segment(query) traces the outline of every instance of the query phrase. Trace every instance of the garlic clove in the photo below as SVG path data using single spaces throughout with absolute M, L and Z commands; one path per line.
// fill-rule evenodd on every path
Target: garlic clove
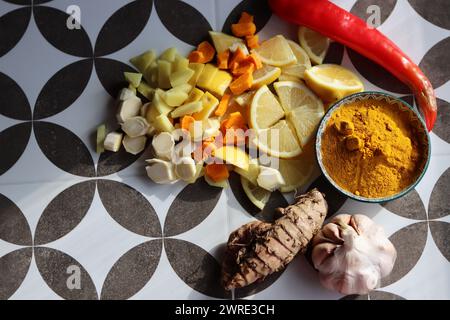
M 141 152 L 145 149 L 147 138 L 146 136 L 141 136 L 133 138 L 126 135 L 123 139 L 122 143 L 124 147 L 127 152 L 135 155 Z
M 122 130 L 130 137 L 133 138 L 145 135 L 148 131 L 149 127 L 150 127 L 145 118 L 138 116 L 136 117 L 132 117 L 127 119 L 121 126 Z
M 142 105 L 140 98 L 134 96 L 126 100 L 120 102 L 117 115 L 116 116 L 119 123 L 123 123 L 124 122 L 129 118 L 137 116 L 140 112 L 140 107 L 141 109 Z
M 123 134 L 118 132 L 111 132 L 106 135 L 104 142 L 104 146 L 105 150 L 111 151 L 113 152 L 117 152 L 120 148 L 122 142 Z
M 134 92 L 128 88 L 123 88 L 119 93 L 118 97 L 116 98 L 120 101 L 124 101 L 132 98 L 136 96 Z
M 149 108 L 151 104 L 149 103 L 144 104 L 140 109 L 140 113 L 139 114 L 140 116 L 145 118 L 147 114 L 148 108 Z
M 273 168 L 261 166 L 259 174 L 257 180 L 257 184 L 262 188 L 272 192 L 273 191 L 278 189 L 282 186 L 286 184 L 280 172 L 277 170 Z
M 151 159 L 146 161 L 150 164 L 146 168 L 147 174 L 150 179 L 156 183 L 160 184 L 164 184 L 171 183 L 176 181 L 176 176 L 174 170 L 173 163 L 159 159 Z
M 196 168 L 195 161 L 190 157 L 181 157 L 175 165 L 175 172 L 178 177 L 183 180 L 186 181 L 193 179 L 196 173 Z
M 153 137 L 152 145 L 157 157 L 167 160 L 171 160 L 174 150 L 175 143 L 172 134 L 167 132 L 163 132 Z

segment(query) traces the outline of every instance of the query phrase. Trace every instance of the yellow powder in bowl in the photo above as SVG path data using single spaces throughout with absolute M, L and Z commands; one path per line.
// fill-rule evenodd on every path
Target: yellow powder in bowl
M 396 194 L 413 184 L 423 169 L 427 156 L 427 149 L 419 137 L 424 135 L 417 126 L 417 121 L 411 121 L 412 111 L 408 109 L 400 110 L 399 105 L 392 105 L 383 100 L 368 99 L 354 102 L 341 106 L 333 113 L 328 122 L 322 136 L 321 154 L 323 163 L 329 176 L 342 188 L 354 194 L 368 198 L 381 198 Z

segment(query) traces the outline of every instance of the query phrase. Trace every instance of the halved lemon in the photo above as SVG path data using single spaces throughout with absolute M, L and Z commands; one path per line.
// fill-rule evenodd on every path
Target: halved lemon
M 253 51 L 257 53 L 263 63 L 277 67 L 292 64 L 298 62 L 286 39 L 282 35 L 278 35 L 261 43 L 259 47 L 253 50 Z
M 330 39 L 312 30 L 302 26 L 299 29 L 298 33 L 299 41 L 301 45 L 308 55 L 313 63 L 317 64 L 321 64 L 325 57 L 329 47 Z
M 263 65 L 263 67 L 253 72 L 253 76 L 252 89 L 257 89 L 265 85 L 268 85 L 277 80 L 281 73 L 281 69 L 277 67 L 275 67 L 268 65 Z
M 322 65 L 315 66 L 305 71 L 305 80 L 308 86 L 319 96 L 324 100 L 328 102 L 339 100 L 351 94 L 363 91 L 364 90 L 364 86 L 360 79 L 351 71 L 339 65 L 331 64 L 324 64 Z
M 315 171 L 315 166 L 316 166 L 314 157 L 310 157 L 302 154 L 298 158 L 294 159 L 279 159 L 279 170 L 285 182 L 285 184 L 280 189 L 281 192 L 290 192 L 295 190 L 305 185 L 310 179 L 313 175 Z
M 248 180 L 242 176 L 241 177 L 241 183 L 244 191 L 251 202 L 257 207 L 262 210 L 263 210 L 270 198 L 271 192 L 268 191 L 252 183 Z
M 292 158 L 297 156 L 303 151 L 299 143 L 295 133 L 295 129 L 292 129 L 290 125 L 285 120 L 281 120 L 268 129 L 264 129 L 257 132 L 256 141 L 253 141 L 261 151 L 275 157 L 282 158 Z
M 291 40 L 287 40 L 289 45 L 297 59 L 297 63 L 290 65 L 282 67 L 282 74 L 284 75 L 291 76 L 303 79 L 304 73 L 307 69 L 311 68 L 311 62 L 309 57 L 307 53 L 300 46 L 300 45 Z
M 270 91 L 268 87 L 264 85 L 256 92 L 253 98 L 250 108 L 250 112 L 249 116 L 250 122 L 251 127 L 256 130 L 265 129 L 269 128 L 285 116 L 284 111 L 274 94 Z

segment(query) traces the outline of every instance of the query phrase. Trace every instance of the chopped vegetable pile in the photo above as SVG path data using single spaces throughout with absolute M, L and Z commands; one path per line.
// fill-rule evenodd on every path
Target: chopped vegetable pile
M 150 179 L 159 184 L 173 183 L 180 180 L 191 183 L 203 176 L 210 185 L 217 187 L 226 187 L 230 171 L 234 171 L 240 175 L 244 191 L 255 205 L 262 209 L 273 191 L 291 192 L 303 186 L 316 172 L 314 154 L 311 149 L 317 127 L 325 112 L 324 105 L 350 94 L 363 90 L 362 84 L 353 73 L 337 65 L 321 65 L 329 45 L 329 40 L 306 28 L 299 28 L 299 43 L 285 39 L 281 34 L 260 43 L 252 16 L 244 11 L 237 23 L 232 25 L 232 35 L 210 31 L 211 42 L 203 41 L 186 57 L 179 54 L 176 48 L 169 48 L 159 55 L 153 50 L 149 50 L 129 60 L 140 73 L 124 73 L 129 86 L 121 90 L 118 97 L 117 121 L 122 126 L 120 131 L 106 133 L 104 125 L 98 128 L 97 150 L 116 152 L 123 146 L 128 153 L 139 154 L 146 148 L 148 138 L 152 137 L 151 143 L 155 157 L 148 160 L 146 170 Z

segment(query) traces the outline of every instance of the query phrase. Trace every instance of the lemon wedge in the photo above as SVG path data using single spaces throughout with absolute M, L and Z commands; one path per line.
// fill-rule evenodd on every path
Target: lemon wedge
M 271 192 L 264 189 L 252 183 L 248 180 L 242 176 L 241 177 L 241 183 L 244 191 L 247 196 L 252 203 L 257 207 L 262 210 L 263 210 L 270 198 Z
M 308 86 L 319 96 L 325 101 L 330 102 L 339 100 L 351 94 L 363 91 L 364 90 L 364 86 L 360 79 L 351 71 L 339 65 L 331 64 L 322 64 L 324 65 L 319 65 L 305 71 L 305 80 Z
M 307 69 L 311 68 L 311 62 L 309 57 L 305 50 L 300 47 L 300 45 L 291 40 L 287 40 L 289 45 L 297 59 L 297 63 L 290 65 L 282 67 L 282 75 L 290 76 L 298 78 L 303 79 L 304 73 Z
M 322 101 L 310 90 L 304 85 L 298 82 L 285 81 L 275 83 L 274 87 L 280 99 L 282 107 L 283 107 L 287 115 L 286 116 L 287 121 L 295 128 L 295 132 L 302 147 L 306 145 L 314 136 L 321 119 L 324 115 L 324 109 Z
M 292 158 L 297 156 L 303 151 L 296 136 L 295 132 L 285 120 L 281 120 L 269 128 L 258 131 L 254 143 L 261 151 L 275 157 L 282 158 Z
M 298 33 L 299 41 L 301 45 L 308 55 L 313 63 L 318 64 L 322 64 L 325 57 L 330 44 L 330 39 L 312 30 L 302 26 L 299 29 Z
M 282 106 L 286 113 L 288 113 L 293 110 L 301 106 L 307 105 L 311 105 L 319 111 L 323 111 L 323 104 L 321 100 L 307 87 L 301 82 L 287 81 L 281 81 L 274 83 L 274 88 L 280 100 Z
M 253 50 L 253 51 L 257 53 L 263 63 L 277 67 L 292 64 L 298 62 L 286 39 L 282 35 L 278 35 L 261 43 L 259 47 Z
M 268 85 L 277 80 L 281 73 L 282 72 L 280 68 L 271 66 L 269 65 L 263 65 L 263 67 L 253 72 L 253 76 L 252 89 L 257 89 L 265 85 Z
M 253 129 L 257 130 L 269 128 L 285 116 L 283 109 L 275 96 L 269 89 L 267 86 L 263 86 L 256 92 L 253 98 L 250 108 L 250 124 Z
M 303 186 L 308 183 L 310 179 L 313 175 L 315 171 L 315 159 L 311 157 L 302 154 L 298 158 L 294 159 L 279 159 L 279 170 L 286 184 L 280 187 L 280 192 L 290 192 L 295 190 Z

